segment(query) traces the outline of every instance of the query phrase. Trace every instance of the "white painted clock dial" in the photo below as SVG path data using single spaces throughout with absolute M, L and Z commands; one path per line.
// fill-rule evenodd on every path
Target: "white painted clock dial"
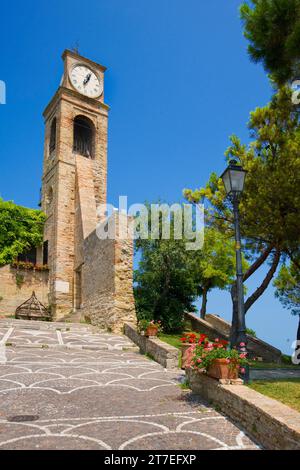
M 81 64 L 77 64 L 71 68 L 69 75 L 72 84 L 74 88 L 82 94 L 89 97 L 93 98 L 97 98 L 102 94 L 103 90 L 103 86 L 97 74 L 93 70 L 86 66 Z

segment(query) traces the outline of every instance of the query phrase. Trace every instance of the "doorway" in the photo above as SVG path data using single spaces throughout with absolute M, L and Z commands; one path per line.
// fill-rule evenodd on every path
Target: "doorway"
M 80 266 L 75 272 L 75 300 L 75 309 L 76 311 L 80 309 L 82 304 L 82 270 Z

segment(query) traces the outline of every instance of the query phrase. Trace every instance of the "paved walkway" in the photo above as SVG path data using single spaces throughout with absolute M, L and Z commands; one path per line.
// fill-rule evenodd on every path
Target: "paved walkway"
M 124 336 L 97 333 L 89 326 L 33 322 L 0 321 L 0 344 L 2 352 L 2 363 L 0 358 L 0 449 L 135 449 L 157 450 L 176 449 L 180 450 L 201 449 L 255 449 L 255 445 L 242 431 L 225 417 L 203 403 L 189 391 L 182 390 L 179 385 L 182 374 L 178 371 L 167 371 L 158 364 L 140 355 L 132 343 Z M 4 344 L 14 345 L 4 348 Z
M 299 366 L 299 370 L 291 369 L 288 368 L 284 369 L 275 368 L 273 369 L 259 369 L 253 370 L 253 368 L 250 372 L 250 379 L 253 380 L 263 380 L 268 379 L 266 380 L 287 379 L 300 379 L 300 368 Z

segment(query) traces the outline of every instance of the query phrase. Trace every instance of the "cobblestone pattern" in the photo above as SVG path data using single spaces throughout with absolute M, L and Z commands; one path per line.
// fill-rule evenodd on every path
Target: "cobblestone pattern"
M 300 413 L 281 403 L 257 392 L 244 385 L 223 385 L 214 379 L 187 368 L 186 372 L 189 382 L 193 391 L 203 398 L 209 400 L 217 406 L 233 419 L 244 426 L 253 438 L 257 439 L 266 449 L 273 450 L 300 450 Z
M 98 330 L 88 325 L 62 323 L 58 322 L 54 323 L 16 320 L 0 320 L 0 344 L 16 347 L 37 348 L 53 348 L 68 349 L 72 348 L 79 349 L 110 350 L 136 350 L 135 346 L 126 336 L 104 333 L 99 334 Z
M 137 449 L 156 450 L 176 449 L 180 450 L 199 449 L 256 449 L 257 447 L 241 429 L 190 392 L 182 390 L 179 386 L 182 376 L 178 371 L 168 371 L 155 362 L 148 359 L 135 352 L 122 350 L 118 348 L 98 350 L 72 349 L 62 350 L 57 346 L 49 349 L 21 348 L 7 348 L 0 364 L 0 449 Z M 27 335 L 18 327 L 11 332 L 12 337 L 35 340 L 44 335 L 51 341 L 55 331 L 45 323 L 45 330 L 27 330 Z M 96 337 L 98 342 L 116 346 L 122 337 L 115 335 L 91 334 L 89 338 L 83 334 L 84 342 Z M 0 327 L 0 339 L 5 342 L 13 326 Z M 71 340 L 69 331 L 61 331 L 61 337 Z

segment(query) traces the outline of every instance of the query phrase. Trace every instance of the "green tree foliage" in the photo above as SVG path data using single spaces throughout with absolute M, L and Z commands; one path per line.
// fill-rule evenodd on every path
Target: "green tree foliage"
M 177 240 L 174 234 L 174 215 L 170 220 L 170 239 L 164 239 L 161 226 L 162 217 L 159 222 L 159 238 L 155 240 L 147 239 L 137 241 L 136 248 L 141 254 L 141 260 L 139 264 L 139 268 L 135 273 L 135 296 L 138 319 L 161 320 L 165 331 L 174 331 L 179 330 L 183 327 L 184 313 L 196 311 L 195 302 L 198 296 L 202 296 L 201 316 L 205 317 L 208 292 L 214 288 L 227 289 L 233 281 L 235 270 L 235 256 L 234 245 L 230 239 L 212 228 L 205 229 L 204 244 L 202 250 L 190 251 L 186 249 L 186 240 Z M 148 221 L 144 224 L 152 228 Z M 152 213 L 148 205 L 149 213 Z
M 283 265 L 280 270 L 278 275 L 274 282 L 274 285 L 276 289 L 275 295 L 280 301 L 284 307 L 290 310 L 293 315 L 299 315 L 299 323 L 297 335 L 297 340 L 300 340 L 300 271 L 299 266 L 297 266 L 292 262 L 289 266 Z
M 200 286 L 200 293 L 202 297 L 202 304 L 200 313 L 201 318 L 205 318 L 208 292 L 214 288 L 224 289 L 228 289 L 234 281 L 236 269 L 235 268 L 235 247 L 233 241 L 226 235 L 221 232 L 211 227 L 205 229 L 205 233 L 203 249 L 197 255 L 197 263 L 196 268 Z M 244 269 L 249 265 L 244 261 Z
M 290 309 L 293 315 L 300 315 L 300 272 L 293 263 L 289 266 L 283 265 L 280 270 L 278 275 L 274 283 L 276 290 L 275 294 L 286 308 Z
M 0 198 L 0 266 L 13 262 L 20 254 L 25 252 L 31 248 L 37 246 L 42 243 L 43 235 L 43 228 L 45 219 L 45 215 L 41 211 L 32 209 L 17 205 L 11 201 L 4 201 Z
M 197 289 L 198 285 L 195 278 L 195 264 L 190 252 L 185 250 L 185 245 L 183 241 L 179 240 L 143 240 L 139 247 L 141 254 L 141 259 L 139 265 L 139 269 L 135 271 L 134 276 L 135 285 L 134 289 L 137 314 L 138 319 L 161 320 L 165 332 L 181 330 L 183 326 L 184 316 L 185 311 L 191 312 L 196 310 L 194 305 L 197 295 Z
M 254 62 L 261 62 L 266 70 L 280 86 L 290 79 L 298 78 L 300 68 L 300 0 L 252 0 L 251 4 L 248 2 L 243 3 L 240 10 L 245 29 L 244 34 L 249 41 L 248 51 L 251 58 Z
M 249 128 L 252 141 L 248 146 L 242 144 L 236 136 L 231 137 L 231 145 L 226 153 L 227 159 L 238 158 L 248 172 L 244 191 L 240 203 L 241 229 L 247 257 L 251 264 L 244 274 L 244 282 L 266 262 L 270 263 L 269 268 L 259 287 L 249 296 L 245 303 L 246 312 L 263 293 L 271 282 L 283 254 L 291 256 L 294 249 L 299 246 L 300 236 L 300 130 L 298 120 L 292 107 L 291 92 L 286 89 L 281 89 L 267 106 L 257 109 L 250 114 Z M 215 228 L 226 234 L 233 236 L 233 218 L 231 205 L 226 196 L 222 181 L 214 172 L 206 186 L 195 191 L 189 190 L 184 191 L 185 197 L 190 201 L 195 203 L 202 201 L 206 203 L 206 213 L 208 222 Z M 233 311 L 233 336 L 236 328 L 236 294 L 234 284 L 232 289 Z

